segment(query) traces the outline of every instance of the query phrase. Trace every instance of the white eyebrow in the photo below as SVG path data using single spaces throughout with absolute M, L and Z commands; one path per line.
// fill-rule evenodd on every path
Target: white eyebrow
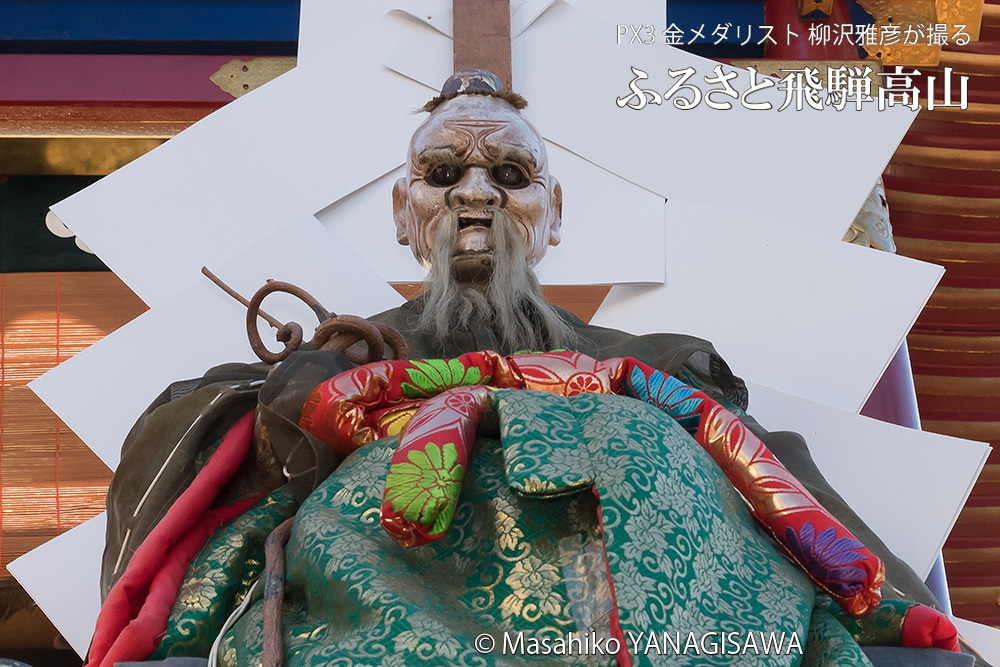
M 454 162 L 461 159 L 457 152 L 453 148 L 435 147 L 426 149 L 415 154 L 417 161 L 422 164 L 429 162 Z
M 534 154 L 529 150 L 521 146 L 512 144 L 501 144 L 497 145 L 488 145 L 488 147 L 497 157 L 500 161 L 509 160 L 517 162 L 536 170 L 538 167 Z

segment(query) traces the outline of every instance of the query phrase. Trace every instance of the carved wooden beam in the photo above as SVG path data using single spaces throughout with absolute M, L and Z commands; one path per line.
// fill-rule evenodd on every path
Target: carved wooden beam
M 295 58 L 270 58 L 234 59 L 230 56 L 113 54 L 0 54 L 0 70 L 4 75 L 0 113 L 0 175 L 105 175 L 159 145 L 228 102 L 294 66 Z
M 454 71 L 471 68 L 481 68 L 489 70 L 499 77 L 505 88 L 511 89 L 511 51 L 510 0 L 453 0 Z

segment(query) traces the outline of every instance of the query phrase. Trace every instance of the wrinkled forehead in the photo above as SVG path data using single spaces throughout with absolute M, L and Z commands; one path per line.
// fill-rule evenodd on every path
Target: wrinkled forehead
M 547 169 L 547 158 L 542 138 L 533 125 L 505 101 L 493 97 L 478 95 L 465 95 L 446 102 L 434 112 L 416 131 L 411 141 L 408 159 L 411 165 L 419 163 L 421 156 L 428 154 L 439 154 L 442 150 L 452 152 L 462 160 L 478 154 L 488 159 L 497 155 L 523 154 L 539 170 Z

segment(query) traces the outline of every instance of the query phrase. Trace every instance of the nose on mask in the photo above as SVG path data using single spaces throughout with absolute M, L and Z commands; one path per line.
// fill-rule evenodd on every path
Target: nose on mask
M 452 190 L 449 197 L 453 205 L 472 206 L 503 206 L 506 202 L 506 197 L 503 191 L 494 186 L 485 170 L 481 168 L 472 168 Z

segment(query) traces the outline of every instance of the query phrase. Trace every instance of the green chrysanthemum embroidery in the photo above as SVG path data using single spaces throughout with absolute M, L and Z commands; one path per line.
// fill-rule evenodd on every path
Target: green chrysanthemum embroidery
M 461 386 L 468 386 L 482 384 L 489 381 L 489 375 L 483 380 L 480 370 L 476 367 L 467 368 L 457 359 L 446 360 L 437 359 L 433 360 L 419 360 L 411 362 L 416 368 L 405 369 L 411 382 L 403 382 L 400 386 L 405 396 L 409 398 L 424 398 L 436 395 L 450 388 Z
M 456 508 L 465 467 L 458 463 L 456 444 L 448 442 L 441 447 L 434 443 L 428 443 L 423 450 L 410 450 L 407 454 L 408 462 L 392 464 L 386 478 L 386 499 L 394 511 L 408 521 L 418 521 L 421 525 L 431 526 L 430 535 L 441 534 L 449 525 Z

